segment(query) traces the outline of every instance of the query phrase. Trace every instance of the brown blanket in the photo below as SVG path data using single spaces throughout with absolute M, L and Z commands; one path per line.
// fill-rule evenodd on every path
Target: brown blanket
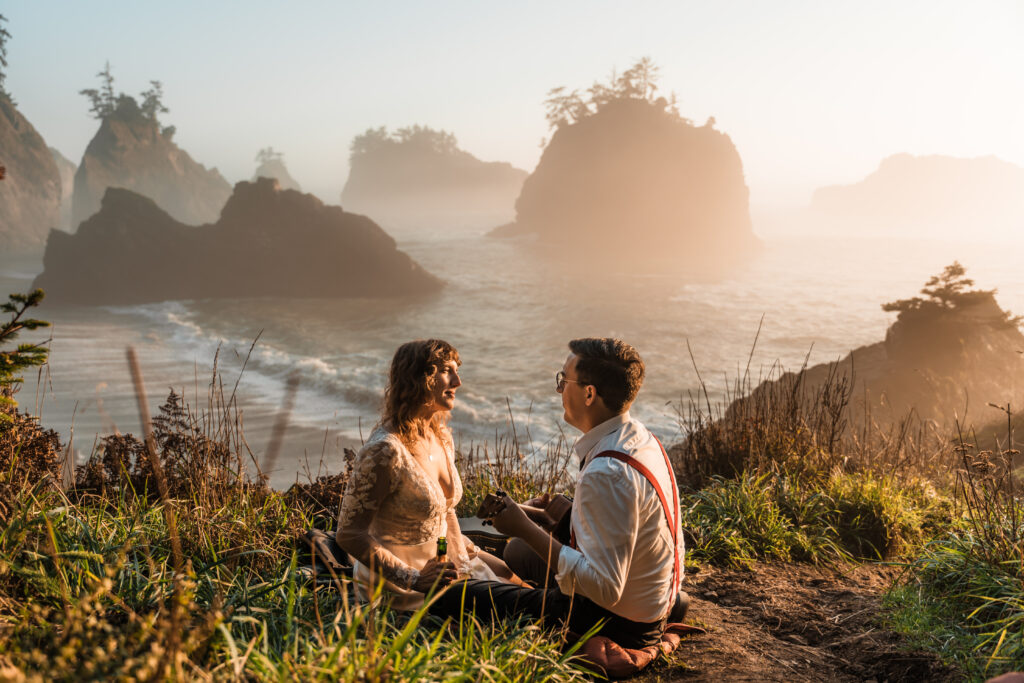
M 683 637 L 687 635 L 707 633 L 704 629 L 679 623 L 667 624 L 660 643 L 641 649 L 633 649 L 625 648 L 604 636 L 594 636 L 584 643 L 578 652 L 587 667 L 610 678 L 624 678 L 637 674 L 662 654 L 668 655 L 676 649 Z

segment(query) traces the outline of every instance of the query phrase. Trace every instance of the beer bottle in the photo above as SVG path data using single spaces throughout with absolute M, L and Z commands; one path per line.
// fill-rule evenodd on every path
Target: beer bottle
M 437 545 L 436 562 L 443 563 L 447 561 L 447 541 L 445 536 L 440 536 L 437 540 Z

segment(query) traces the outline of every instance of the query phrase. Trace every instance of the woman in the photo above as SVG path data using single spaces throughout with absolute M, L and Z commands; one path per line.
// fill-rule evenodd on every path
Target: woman
M 484 552 L 461 535 L 455 508 L 462 495 L 462 484 L 455 465 L 453 442 L 447 424 L 461 381 L 457 370 L 461 362 L 457 351 L 448 342 L 434 339 L 408 342 L 399 347 L 392 360 L 381 421 L 358 454 L 342 501 L 337 536 L 338 543 L 355 561 L 353 575 L 363 597 L 371 595 L 380 580 L 392 595 L 392 608 L 413 611 L 423 604 L 424 595 L 436 584 L 445 586 L 459 576 L 493 572 L 499 579 L 516 580 L 503 561 Z M 437 538 L 446 536 L 448 562 L 436 562 Z

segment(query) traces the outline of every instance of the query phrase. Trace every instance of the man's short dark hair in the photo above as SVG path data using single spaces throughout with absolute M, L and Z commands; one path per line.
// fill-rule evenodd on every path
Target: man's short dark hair
M 615 338 L 582 338 L 569 341 L 570 351 L 577 356 L 576 370 L 580 383 L 594 386 L 607 407 L 617 414 L 623 412 L 634 400 L 642 384 L 645 373 L 645 365 L 636 349 L 631 345 Z

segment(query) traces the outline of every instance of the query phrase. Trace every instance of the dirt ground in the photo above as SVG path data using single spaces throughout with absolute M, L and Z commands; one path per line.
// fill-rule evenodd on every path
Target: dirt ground
M 721 570 L 707 567 L 686 577 L 684 588 L 693 598 L 686 622 L 706 629 L 709 633 L 685 638 L 671 658 L 659 661 L 635 681 L 784 681 L 788 683 L 866 681 L 884 682 L 909 681 L 958 681 L 964 678 L 957 670 L 941 664 L 933 654 L 910 651 L 900 636 L 879 626 L 876 619 L 883 592 L 897 576 L 895 568 L 872 565 L 835 569 L 797 565 L 775 564 L 758 566 L 752 571 Z

